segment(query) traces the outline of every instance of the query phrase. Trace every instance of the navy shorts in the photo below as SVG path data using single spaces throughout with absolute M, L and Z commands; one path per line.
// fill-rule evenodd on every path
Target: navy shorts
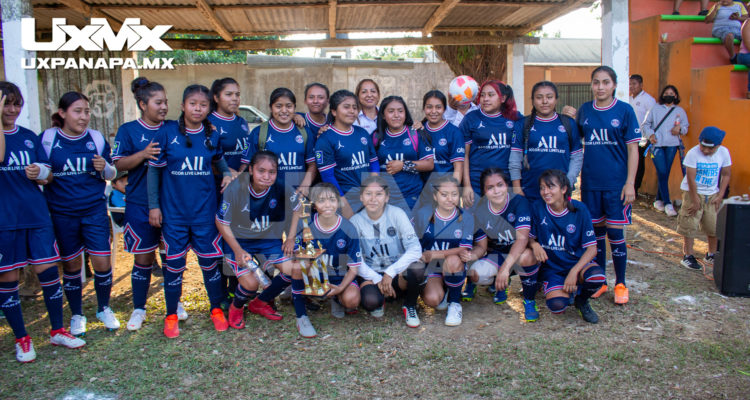
M 591 215 L 593 224 L 605 222 L 612 225 L 631 225 L 631 205 L 623 205 L 623 200 L 620 199 L 621 191 L 592 191 L 582 190 L 581 195 L 581 199 L 588 209 Z
M 181 258 L 186 256 L 188 250 L 192 250 L 198 257 L 207 258 L 217 258 L 223 255 L 220 245 L 220 236 L 216 227 L 214 224 L 187 225 L 183 225 L 163 223 L 161 231 L 162 236 L 165 246 L 167 260 L 172 260 Z
M 26 266 L 27 264 L 38 265 L 52 263 L 59 261 L 60 259 L 58 248 L 53 229 L 50 225 L 46 227 L 22 229 L 4 231 L 0 231 L 0 273 L 6 272 Z
M 61 258 L 64 262 L 73 260 L 83 253 L 84 249 L 90 256 L 102 256 L 106 257 L 111 255 L 111 241 L 110 220 L 105 207 L 83 217 L 75 217 L 56 214 L 51 214 L 55 235 L 57 239 Z
M 281 240 L 274 244 L 262 246 L 255 246 L 243 240 L 237 240 L 241 247 L 249 254 L 254 257 L 263 271 L 268 271 L 273 266 L 290 260 L 291 258 L 285 256 L 283 252 Z M 230 247 L 222 241 L 223 245 L 225 259 L 236 276 L 239 277 L 250 273 L 251 271 L 236 261 L 234 253 Z
M 160 229 L 149 225 L 149 210 L 147 206 L 130 203 L 125 209 L 125 225 L 123 233 L 124 250 L 132 254 L 139 254 L 150 253 L 157 249 L 160 238 Z
M 567 277 L 570 270 L 562 270 L 550 268 L 547 264 L 542 264 L 542 265 L 539 271 L 539 280 L 542 284 L 545 295 L 554 290 L 563 290 L 564 282 Z M 596 262 L 592 261 L 582 269 L 585 270 L 591 266 L 597 266 Z M 580 284 L 580 276 L 576 280 L 577 284 Z

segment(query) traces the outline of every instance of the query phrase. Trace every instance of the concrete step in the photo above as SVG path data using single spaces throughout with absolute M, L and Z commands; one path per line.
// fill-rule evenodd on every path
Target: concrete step
M 630 0 L 630 20 L 635 21 L 656 15 L 668 14 L 671 15 L 674 7 L 674 0 L 648 0 L 646 1 Z M 682 5 L 679 11 L 682 16 L 697 15 L 700 10 L 700 4 L 698 0 L 686 0 Z
M 730 76 L 730 98 L 736 100 L 750 100 L 746 97 L 748 85 L 748 67 L 744 65 L 735 64 Z

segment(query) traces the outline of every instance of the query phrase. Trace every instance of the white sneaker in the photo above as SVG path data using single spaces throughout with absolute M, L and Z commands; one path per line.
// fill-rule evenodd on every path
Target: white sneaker
M 82 347 L 87 343 L 85 341 L 72 335 L 72 334 L 68 332 L 63 329 L 57 331 L 54 335 L 50 337 L 50 344 L 57 346 L 61 346 L 74 349 Z
M 119 329 L 120 323 L 110 307 L 105 307 L 102 312 L 97 312 L 96 316 L 104 325 L 107 329 L 111 331 Z
M 416 307 L 412 306 L 403 306 L 402 309 L 404 313 L 406 323 L 408 327 L 415 328 L 420 325 L 420 321 L 417 312 Z
M 380 306 L 382 307 L 377 308 L 374 310 L 370 311 L 370 315 L 375 318 L 382 318 L 384 315 L 384 306 Z
M 81 315 L 73 315 L 71 319 L 70 328 L 70 334 L 76 336 L 84 336 L 87 330 L 86 323 L 87 321 L 85 316 Z
M 336 318 L 344 318 L 345 316 L 345 308 L 334 299 L 330 299 L 330 301 L 331 315 Z
M 663 211 L 665 210 L 665 206 L 663 202 L 664 201 L 658 200 L 653 203 L 653 207 L 657 210 L 659 211 Z
M 177 311 L 178 320 L 181 321 L 187 320 L 189 316 L 185 309 L 183 304 L 182 302 L 178 302 Z
M 436 308 L 436 310 L 443 311 L 447 309 L 448 309 L 448 304 L 447 299 L 448 293 L 446 292 L 442 300 L 438 305 Z
M 296 322 L 297 328 L 301 336 L 308 338 L 313 338 L 317 336 L 317 334 L 312 324 L 307 315 L 303 315 L 302 317 L 297 317 Z
M 445 325 L 450 326 L 459 326 L 462 322 L 462 306 L 458 303 L 451 303 L 448 305 L 448 309 L 445 321 Z
M 665 204 L 664 210 L 667 216 L 672 217 L 677 216 L 677 213 L 674 208 L 672 204 L 671 203 L 666 205 Z
M 142 325 L 146 318 L 146 314 L 145 310 L 141 309 L 135 309 L 132 313 L 130 318 L 127 324 L 127 329 L 130 331 L 136 331 L 140 329 Z
M 25 363 L 33 362 L 36 358 L 36 353 L 31 339 L 28 335 L 20 339 L 16 339 L 15 345 L 16 353 L 16 358 L 18 362 Z

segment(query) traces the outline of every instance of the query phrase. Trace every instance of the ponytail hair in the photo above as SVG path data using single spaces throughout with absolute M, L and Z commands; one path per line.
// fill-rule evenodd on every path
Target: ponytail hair
M 63 111 L 67 111 L 72 104 L 79 100 L 83 100 L 89 103 L 89 99 L 83 94 L 79 92 L 74 91 L 70 91 L 62 95 L 58 103 L 58 109 Z M 56 112 L 51 115 L 52 125 L 53 127 L 62 128 L 64 125 L 64 121 L 63 117 L 59 115 L 59 112 Z
M 337 110 L 338 106 L 343 103 L 345 99 L 350 98 L 354 99 L 359 108 L 359 103 L 355 94 L 347 90 L 343 89 L 335 92 L 330 96 L 329 101 L 329 111 L 327 115 L 326 123 L 331 125 L 335 123 L 335 118 L 332 112 Z
M 525 118 L 523 130 L 523 135 L 524 153 L 528 148 L 528 143 L 529 133 L 535 121 L 537 115 L 537 111 L 533 104 L 535 94 L 539 89 L 544 88 L 550 88 L 554 91 L 555 99 L 559 98 L 558 90 L 555 84 L 549 81 L 540 81 L 535 84 L 532 89 L 531 94 L 532 106 L 532 110 L 530 114 Z
M 164 92 L 165 90 L 163 86 L 157 82 L 150 81 L 144 77 L 138 77 L 131 82 L 131 90 L 133 93 L 139 109 L 143 114 L 144 110 L 140 106 L 141 102 L 148 105 L 148 102 L 153 95 L 158 92 Z
M 438 99 L 442 103 L 444 110 L 447 109 L 447 99 L 445 95 L 441 91 L 437 90 L 429 90 L 423 97 L 423 109 L 425 108 L 426 104 L 429 99 L 434 98 Z M 422 125 L 426 127 L 427 121 L 426 116 L 422 121 Z
M 511 180 L 509 176 L 505 171 L 498 167 L 492 166 L 494 167 L 489 167 L 483 170 L 480 175 L 480 193 L 483 197 L 485 193 L 485 182 L 490 176 L 497 175 L 501 177 L 507 187 L 510 188 L 511 186 Z
M 216 111 L 218 107 L 218 103 L 215 101 L 215 97 L 219 96 L 221 92 L 227 85 L 232 84 L 239 86 L 236 80 L 230 77 L 223 78 L 214 80 L 211 86 L 210 93 L 210 112 Z
M 556 169 L 548 169 L 542 173 L 539 179 L 539 184 L 543 183 L 547 186 L 558 185 L 561 189 L 564 187 L 563 199 L 564 205 L 570 212 L 576 212 L 577 208 L 571 203 L 572 189 L 571 184 L 565 173 L 563 171 Z
M 208 88 L 202 85 L 196 84 L 186 87 L 183 93 L 182 103 L 184 104 L 187 98 L 196 93 L 202 93 L 207 99 L 211 100 L 210 92 Z M 205 145 L 208 150 L 214 150 L 214 147 L 210 140 L 213 130 L 213 126 L 206 116 L 202 122 L 204 128 L 206 140 L 205 141 Z M 188 148 L 192 147 L 192 142 L 186 131 L 184 115 L 184 111 L 182 111 L 178 119 L 179 132 L 186 138 L 186 145 Z
M 605 65 L 603 65 L 596 68 L 592 71 L 591 78 L 592 82 L 596 73 L 600 72 L 604 72 L 608 74 L 610 78 L 616 86 L 617 84 L 617 75 L 613 68 L 610 67 Z M 616 92 L 616 88 L 615 88 L 612 93 L 612 97 L 615 97 Z
M 503 117 L 514 122 L 518 119 L 518 113 L 516 103 L 514 97 L 512 88 L 501 81 L 497 80 L 487 80 L 480 86 L 479 91 L 480 94 L 487 85 L 493 88 L 499 96 L 504 96 L 505 98 L 501 105 L 500 111 Z M 480 96 L 476 97 L 475 104 L 480 105 Z
M 387 181 L 383 178 L 378 175 L 371 175 L 367 177 L 362 181 L 361 188 L 362 192 L 367 187 L 374 184 L 382 188 L 387 196 L 390 194 L 390 189 Z

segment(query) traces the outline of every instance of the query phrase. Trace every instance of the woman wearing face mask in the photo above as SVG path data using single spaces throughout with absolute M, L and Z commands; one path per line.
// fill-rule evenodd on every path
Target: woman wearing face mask
M 656 199 L 653 206 L 658 210 L 664 212 L 671 217 L 678 215 L 671 202 L 669 191 L 669 178 L 672 164 L 681 144 L 681 137 L 687 133 L 689 124 L 685 110 L 679 106 L 680 98 L 676 87 L 668 84 L 662 91 L 658 103 L 649 112 L 643 125 L 642 129 L 651 144 L 652 161 L 657 172 L 658 188 Z

